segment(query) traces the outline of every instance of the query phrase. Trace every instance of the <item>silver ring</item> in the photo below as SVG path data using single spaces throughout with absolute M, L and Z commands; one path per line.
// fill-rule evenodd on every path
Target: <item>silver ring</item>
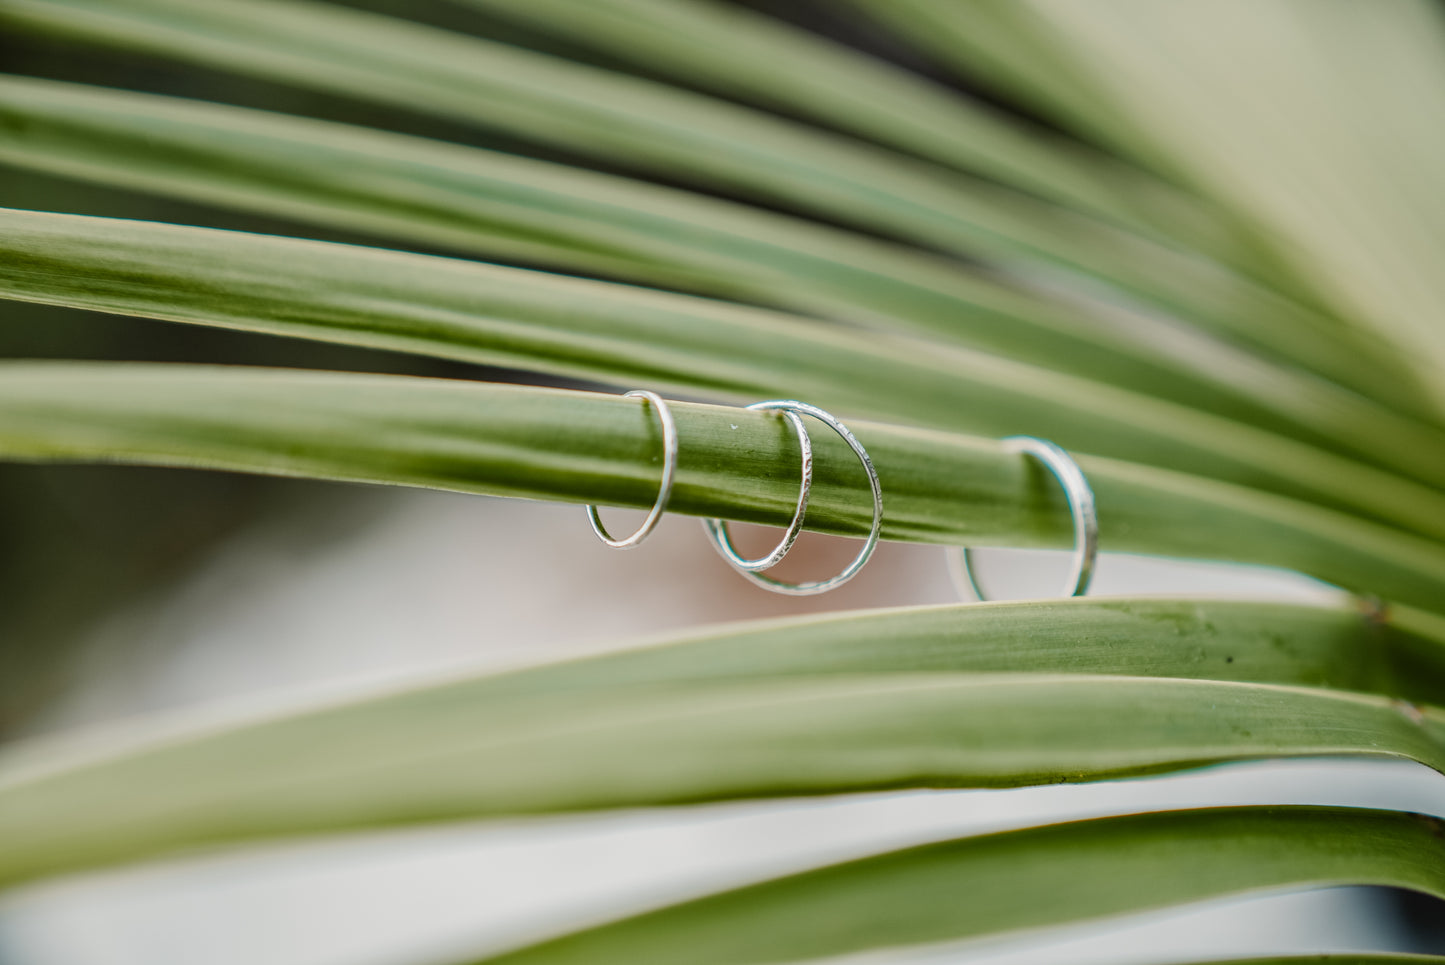
M 640 527 L 631 535 L 623 539 L 612 539 L 601 521 L 595 505 L 588 505 L 586 509 L 593 530 L 601 540 L 609 546 L 620 549 L 628 549 L 638 546 L 653 530 L 662 516 L 670 499 L 677 465 L 679 447 L 676 426 L 669 408 L 664 400 L 655 393 L 647 390 L 634 390 L 626 392 L 623 397 L 637 397 L 651 403 L 657 412 L 663 435 L 663 470 L 657 498 L 649 514 Z
M 1063 486 L 1069 503 L 1074 526 L 1073 570 L 1064 597 L 1086 595 L 1093 576 L 1098 547 L 1098 526 L 1093 493 L 1081 469 L 1066 451 L 1052 442 L 1029 436 L 1016 436 L 1000 440 L 1010 451 L 1031 455 L 1040 460 Z M 965 582 L 980 602 L 988 600 L 972 571 L 970 549 L 951 547 L 946 552 L 949 571 L 958 592 L 963 596 Z
M 744 559 L 732 545 L 726 522 L 718 518 L 706 518 L 702 523 L 715 548 L 734 568 L 747 574 L 770 568 L 782 560 L 789 551 L 801 532 L 812 485 L 813 463 L 811 439 L 800 417 L 791 411 L 784 410 L 783 414 L 796 430 L 801 451 L 801 483 L 794 514 L 780 543 L 765 556 L 752 560 Z M 759 403 L 746 407 L 753 410 L 769 406 L 771 403 Z
M 881 487 L 877 473 L 866 451 L 844 424 L 825 411 L 808 404 L 792 400 L 776 400 L 756 403 L 746 408 L 755 410 L 779 410 L 788 415 L 799 413 L 809 415 L 823 422 L 839 434 L 858 457 L 868 477 L 873 503 L 872 522 L 868 536 L 862 548 L 853 561 L 838 574 L 826 580 L 793 584 L 771 578 L 754 571 L 738 568 L 739 573 L 752 582 L 768 590 L 782 594 L 799 596 L 821 594 L 844 584 L 860 571 L 875 550 L 880 536 L 883 515 Z M 725 524 L 718 521 L 719 527 L 706 526 L 715 546 L 722 552 L 722 546 L 714 534 L 718 532 L 726 534 Z M 801 524 L 801 515 L 794 520 Z

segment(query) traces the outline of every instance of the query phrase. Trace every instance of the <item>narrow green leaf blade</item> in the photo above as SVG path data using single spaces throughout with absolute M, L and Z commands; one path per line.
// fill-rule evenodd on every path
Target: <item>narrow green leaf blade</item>
M 445 380 L 182 365 L 20 362 L 0 364 L 0 457 L 50 461 L 105 461 L 212 468 L 646 508 L 655 500 L 659 456 L 655 421 L 637 401 L 614 396 Z M 1297 569 L 1343 586 L 1426 608 L 1437 608 L 1445 582 L 1445 547 L 1400 531 L 1268 494 L 1114 460 L 1079 456 L 1096 497 L 1105 549 L 1254 562 Z M 1062 490 L 1045 470 L 991 441 L 852 420 L 849 425 L 871 454 L 885 492 L 884 538 L 979 545 L 1060 545 L 1068 542 L 1070 514 Z M 790 519 L 796 499 L 798 452 L 792 432 L 772 414 L 673 402 L 682 445 L 672 511 L 782 525 Z M 867 533 L 872 506 L 858 460 L 837 436 L 817 434 L 808 528 L 847 535 Z
M 547 694 L 585 693 L 617 687 L 666 686 L 778 677 L 826 677 L 843 674 L 928 673 L 1060 673 L 1201 679 L 1329 688 L 1445 705 L 1445 626 L 1420 626 L 1421 614 L 1396 608 L 1381 618 L 1359 609 L 1229 601 L 1069 599 L 1046 601 L 894 608 L 722 626 L 676 641 L 548 665 L 495 677 L 477 699 L 490 703 Z
M 1123 816 L 956 840 L 881 855 L 750 886 L 657 911 L 486 960 L 499 965 L 642 962 L 699 965 L 763 965 L 897 946 L 990 935 L 1268 889 L 1346 884 L 1401 886 L 1445 899 L 1445 832 L 1439 819 L 1387 812 L 1329 808 L 1228 808 Z
M 1421 534 L 1445 536 L 1445 492 L 1269 433 L 1105 386 L 985 355 L 884 339 L 818 323 L 663 293 L 419 255 L 232 232 L 0 209 L 0 295 L 40 302 L 335 341 L 682 391 L 724 393 L 732 398 L 800 397 L 848 415 L 857 412 L 991 433 L 1044 435 L 1072 449 L 1129 459 L 1250 485 L 1380 517 Z M 1443 446 L 1411 449 L 1427 461 L 1445 459 Z
M 734 630 L 735 653 L 721 637 L 504 675 L 444 683 L 228 726 L 199 727 L 94 751 L 35 742 L 0 755 L 0 881 L 6 882 L 205 845 L 275 836 L 476 817 L 913 787 L 1006 786 L 1146 774 L 1215 762 L 1309 755 L 1393 755 L 1445 770 L 1445 711 L 1376 695 L 1270 684 L 1184 679 L 1193 674 L 1251 673 L 1289 678 L 1362 671 L 1333 656 L 1327 618 L 1285 608 L 1265 633 L 1227 603 L 1181 617 L 1178 604 L 1042 604 L 894 612 L 848 627 L 836 619 L 798 622 L 783 642 L 772 628 Z M 1393 652 L 1428 656 L 1439 687 L 1439 643 L 1398 636 Z M 1183 676 L 1177 679 L 1109 675 L 1141 666 Z M 1063 629 L 1051 636 L 1028 634 L 1047 615 Z M 1069 637 L 1096 640 L 1068 653 L 1057 644 Z M 1007 642 L 1036 638 L 1008 657 Z M 1001 667 L 1042 672 L 986 672 Z
M 107 183 L 495 256 L 509 257 L 784 305 L 868 325 L 913 331 L 1270 429 L 1328 448 L 1348 448 L 1419 478 L 1445 484 L 1444 440 L 1443 431 L 1418 424 L 1347 389 L 1297 370 L 1311 364 L 1316 347 L 1335 355 L 1334 367 L 1382 387 L 1400 382 L 1361 363 L 1358 349 L 1315 335 L 1291 345 L 1293 358 L 1277 365 L 1171 323 L 1136 319 L 1121 327 L 1076 307 L 1013 291 L 958 263 L 752 208 L 515 157 L 307 119 L 33 79 L 0 77 L 0 160 Z
M 942 3 L 937 0 L 860 0 L 879 17 L 898 26 L 910 39 L 965 70 L 979 71 L 1049 111 L 1063 122 L 1148 163 L 1260 225 L 1294 267 L 1294 272 L 1360 328 L 1397 345 L 1438 408 L 1443 397 L 1437 376 L 1445 348 L 1433 316 L 1445 293 L 1435 259 L 1436 240 L 1445 224 L 1435 173 L 1445 161 L 1445 137 L 1418 119 L 1444 110 L 1445 67 L 1440 56 L 1445 24 L 1434 4 L 1409 0 L 1391 4 L 1385 15 L 1370 5 L 1310 3 L 1306 0 L 1180 5 L 1113 0 L 1083 14 L 1076 5 L 1049 1 Z M 1230 57 L 1215 55 L 1227 43 Z
M 462 0 L 469 5 L 525 23 L 690 83 L 826 122 L 888 145 L 1138 227 L 1184 239 L 1218 257 L 1245 243 L 1207 205 L 1160 180 L 1068 140 L 1026 126 L 910 72 L 745 8 L 695 0 Z
M 44 171 L 390 235 L 414 241 L 777 303 L 863 323 L 919 332 L 1219 412 L 1267 420 L 1271 409 L 1326 392 L 1334 411 L 1354 398 L 1281 367 L 1250 373 L 1262 364 L 1207 338 L 1197 343 L 1167 325 L 1119 330 L 1076 308 L 1010 289 L 970 266 L 818 225 L 714 199 L 500 154 L 299 118 L 32 79 L 0 77 L 0 158 Z M 1339 345 L 1341 364 L 1359 371 L 1357 354 Z
M 0 15 L 18 28 L 43 30 L 425 111 L 503 129 L 572 150 L 619 160 L 677 177 L 731 186 L 754 196 L 956 252 L 1038 270 L 1042 262 L 1106 280 L 1194 322 L 1250 341 L 1268 329 L 1289 330 L 1293 354 L 1311 354 L 1318 339 L 1343 332 L 1356 357 L 1330 374 L 1349 383 L 1350 372 L 1376 365 L 1398 377 L 1400 360 L 1384 357 L 1366 340 L 1206 261 L 1048 205 L 969 181 L 960 175 L 700 95 L 506 46 L 329 5 L 283 0 L 9 0 Z

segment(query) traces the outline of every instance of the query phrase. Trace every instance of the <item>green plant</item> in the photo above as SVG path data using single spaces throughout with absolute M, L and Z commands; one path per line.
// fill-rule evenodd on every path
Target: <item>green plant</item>
M 12 299 L 398 351 L 735 402 L 797 396 L 840 413 L 873 455 L 885 489 L 885 539 L 1052 546 L 1068 533 L 1068 509 L 1050 481 L 987 437 L 1023 431 L 1082 452 L 1108 549 L 1289 566 L 1384 602 L 1355 611 L 1234 603 L 1060 601 L 860 614 L 730 630 L 692 641 L 372 699 L 75 761 L 20 744 L 0 756 L 0 885 L 217 843 L 465 818 L 905 787 L 1004 786 L 1156 773 L 1224 761 L 1311 755 L 1390 755 L 1445 769 L 1445 334 L 1430 312 L 1445 301 L 1432 245 L 1442 223 L 1434 181 L 1445 144 L 1426 124 L 1445 95 L 1445 37 L 1427 4 L 855 1 L 847 17 L 876 17 L 923 52 L 1058 126 L 1049 130 L 760 14 L 696 0 L 465 0 L 584 56 L 674 81 L 651 80 L 328 4 L 281 0 L 3 0 L 0 21 L 15 34 L 119 50 L 484 129 L 499 139 L 708 192 L 333 122 L 42 79 L 0 78 L 0 161 L 376 239 L 589 274 L 585 279 L 390 249 L 58 213 L 0 210 L 0 293 Z M 1282 885 L 1384 883 L 1445 897 L 1445 846 L 1439 821 L 1390 811 L 1247 808 L 1149 814 L 1027 830 L 897 852 L 738 890 L 517 951 L 504 960 L 771 962 L 1003 931 Z M 636 402 L 584 392 L 385 375 L 100 362 L 0 364 L 0 456 L 199 467 L 645 507 L 655 493 L 655 436 Z M 797 448 L 774 417 L 723 405 L 677 404 L 683 458 L 673 511 L 781 525 L 791 513 Z M 869 523 L 855 459 L 821 432 L 809 529 L 859 536 Z M 962 889 L 988 897 L 964 912 L 947 898 Z

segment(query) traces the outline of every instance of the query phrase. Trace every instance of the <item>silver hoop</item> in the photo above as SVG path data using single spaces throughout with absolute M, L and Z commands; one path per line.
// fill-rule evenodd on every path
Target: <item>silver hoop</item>
M 601 521 L 596 505 L 588 505 L 586 509 L 593 531 L 606 545 L 619 549 L 629 549 L 637 546 L 650 535 L 662 516 L 670 499 L 677 465 L 679 447 L 676 426 L 669 408 L 664 400 L 655 393 L 647 390 L 632 390 L 624 394 L 625 398 L 637 397 L 644 400 L 644 405 L 650 402 L 657 412 L 662 431 L 664 464 L 657 498 L 649 514 L 640 527 L 631 535 L 623 539 L 612 539 Z
M 873 503 L 873 516 L 869 533 L 862 548 L 853 561 L 838 574 L 827 580 L 794 584 L 770 578 L 752 570 L 735 567 L 742 576 L 765 589 L 782 594 L 799 596 L 821 594 L 844 584 L 859 572 L 874 552 L 880 537 L 883 514 L 881 487 L 877 473 L 866 451 L 843 423 L 825 411 L 811 405 L 793 400 L 774 400 L 752 404 L 746 408 L 754 410 L 778 410 L 797 419 L 796 413 L 809 415 L 823 422 L 839 434 L 858 457 L 868 477 Z M 716 548 L 732 563 L 732 559 L 723 549 L 719 536 L 726 536 L 726 524 L 719 520 L 706 520 L 705 527 Z M 801 526 L 802 508 L 793 521 Z
M 726 522 L 718 518 L 708 518 L 701 521 L 716 550 L 737 570 L 748 574 L 771 568 L 785 557 L 801 532 L 811 491 L 813 472 L 813 459 L 811 439 L 800 417 L 791 411 L 784 410 L 783 415 L 793 426 L 797 435 L 801 451 L 801 482 L 794 514 L 780 543 L 768 554 L 753 560 L 744 559 L 736 550 L 731 541 Z M 755 411 L 771 403 L 759 403 L 745 407 Z
M 1011 452 L 1031 455 L 1040 460 L 1064 488 L 1070 507 L 1074 528 L 1073 570 L 1064 597 L 1085 596 L 1092 580 L 1098 548 L 1098 526 L 1093 493 L 1081 469 L 1066 451 L 1052 442 L 1030 436 L 1015 436 L 1000 441 Z M 951 578 L 960 596 L 966 596 L 965 584 L 980 601 L 988 601 L 971 568 L 971 552 L 968 548 L 950 547 L 945 552 Z

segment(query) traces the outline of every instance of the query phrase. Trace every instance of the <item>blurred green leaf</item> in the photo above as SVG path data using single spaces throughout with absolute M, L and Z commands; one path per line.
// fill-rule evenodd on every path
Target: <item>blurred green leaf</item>
M 1434 395 L 1437 414 L 1445 395 L 1438 375 L 1445 356 L 1445 339 L 1434 319 L 1445 293 L 1436 252 L 1445 217 L 1435 185 L 1445 159 L 1445 137 L 1424 119 L 1445 111 L 1445 24 L 1437 5 L 1419 0 L 1391 2 L 1386 16 L 1373 4 L 1318 4 L 1303 0 L 1170 4 L 1117 0 L 1093 8 L 1054 0 L 954 3 L 933 0 L 854 0 L 964 72 L 980 73 L 1072 126 L 1206 194 L 1277 239 L 1279 253 L 1344 317 L 1401 348 L 1415 368 L 1417 383 Z
M 686 91 L 504 45 L 403 21 L 296 0 L 7 0 L 0 17 L 17 29 L 36 30 L 173 58 L 497 128 L 586 156 L 603 157 L 710 186 L 725 186 L 763 200 L 963 254 L 1017 264 L 1033 277 L 1049 266 L 1099 277 L 1195 323 L 1248 341 L 1287 339 L 1289 357 L 1321 360 L 1337 342 L 1327 374 L 1348 384 L 1363 372 L 1373 392 L 1407 407 L 1418 408 L 1401 362 L 1332 319 L 1201 259 L 1022 195 L 1003 191 L 912 159 Z
M 738 889 L 596 928 L 485 961 L 495 963 L 688 963 L 692 965 L 747 965 L 800 960 L 872 949 L 974 937 L 1274 888 L 1346 884 L 1390 884 L 1445 897 L 1445 833 L 1439 819 L 1385 812 L 1328 808 L 1232 808 L 1133 815 L 1049 826 L 933 844 L 855 861 Z
M 1081 604 L 1061 602 L 895 611 L 856 621 L 816 619 L 752 630 L 744 627 L 700 641 L 495 676 L 455 681 L 238 724 L 200 727 L 109 747 L 18 745 L 0 757 L 0 882 L 228 841 L 485 816 L 914 787 L 997 786 L 1100 779 L 1259 757 L 1356 754 L 1403 757 L 1445 770 L 1445 710 L 1382 696 L 1286 685 L 1324 673 L 1392 691 L 1388 656 L 1371 668 L 1334 656 L 1343 615 L 1286 607 L 1250 611 L 1232 604 Z M 1392 652 L 1425 656 L 1425 686 L 1440 687 L 1441 642 L 1388 631 Z M 1284 683 L 1186 679 L 1215 673 Z M 1051 636 L 1037 631 L 1050 619 L 1058 629 Z M 1119 676 L 1143 669 L 1167 676 Z M 1060 641 L 1097 640 L 1063 649 Z
M 669 77 L 819 121 L 879 142 L 1174 241 L 1177 247 L 1207 255 L 1285 292 L 1303 291 L 1267 239 L 1256 235 L 1210 201 L 1078 142 L 1017 119 L 897 67 L 745 7 L 706 0 L 460 0 L 466 4 L 522 22 Z
M 1172 324 L 1133 321 L 1123 328 L 1075 309 L 1012 291 L 931 256 L 741 206 L 513 157 L 298 118 L 29 79 L 0 77 L 0 158 L 43 170 L 487 254 L 538 259 L 557 265 L 783 303 L 868 325 L 916 331 L 1256 425 L 1327 449 L 1348 450 L 1426 481 L 1445 482 L 1444 430 L 1415 422 L 1323 379 L 1255 358 Z M 1338 346 L 1351 371 L 1363 372 L 1356 349 Z M 1331 344 L 1312 334 L 1300 346 Z

